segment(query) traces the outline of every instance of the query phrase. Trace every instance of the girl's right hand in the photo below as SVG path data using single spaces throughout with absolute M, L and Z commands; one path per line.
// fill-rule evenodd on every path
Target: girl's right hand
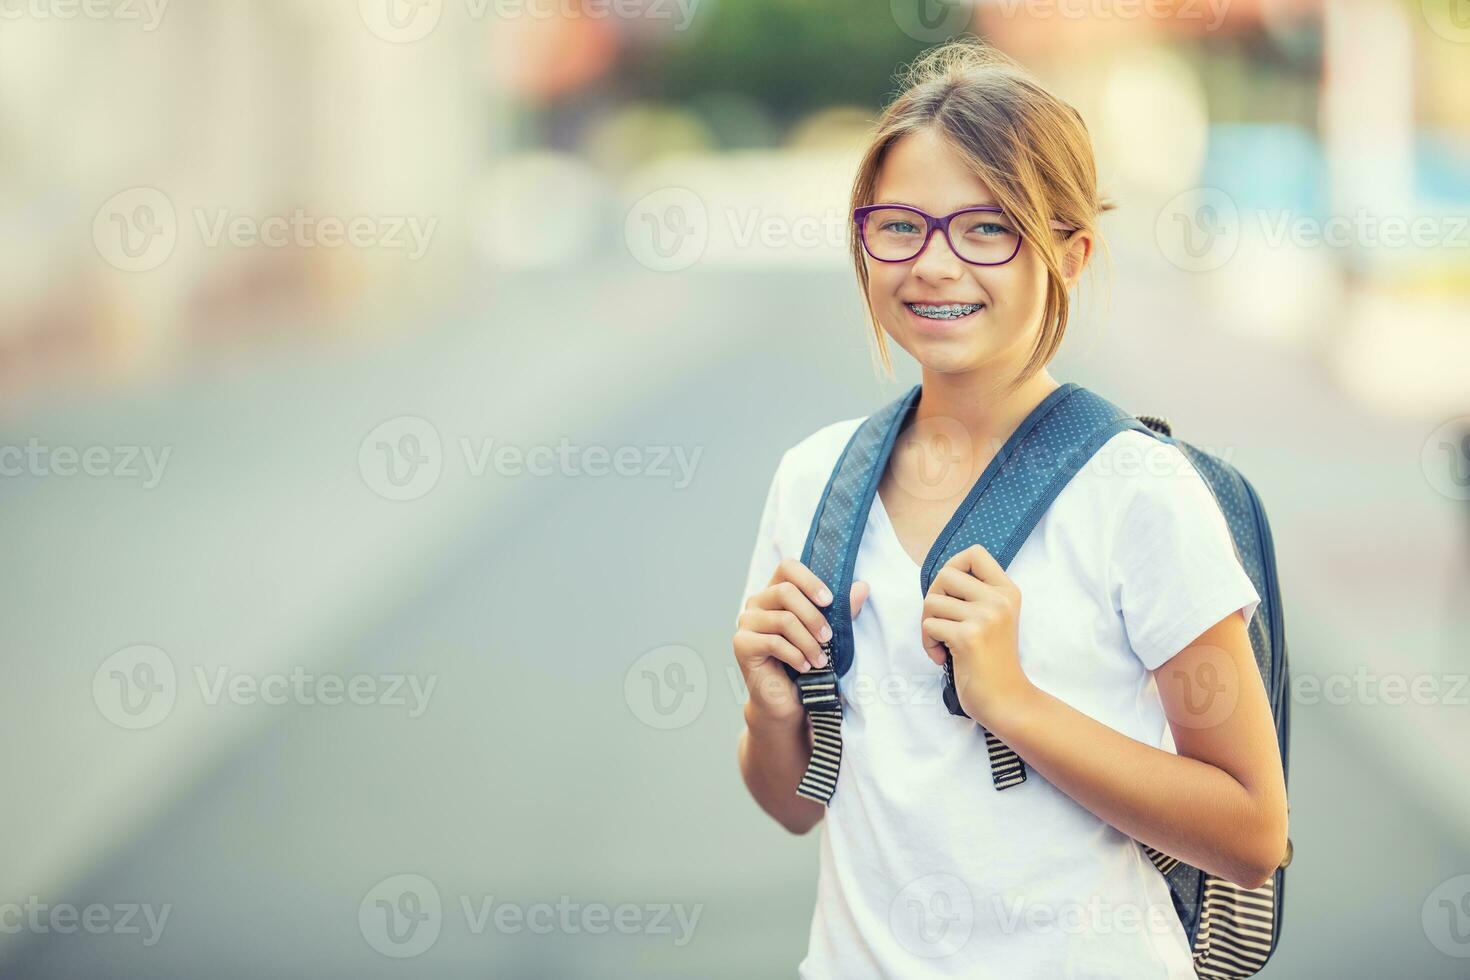
M 820 646 L 832 636 L 821 608 L 834 600 L 828 587 L 799 560 L 787 558 L 778 565 L 767 587 L 749 598 L 737 622 L 738 628 L 733 640 L 734 653 L 749 692 L 748 711 L 775 722 L 790 722 L 802 717 L 803 710 L 796 687 L 782 665 L 787 664 L 802 673 L 827 665 Z M 855 619 L 870 589 L 864 582 L 854 582 L 850 595 L 851 613 Z

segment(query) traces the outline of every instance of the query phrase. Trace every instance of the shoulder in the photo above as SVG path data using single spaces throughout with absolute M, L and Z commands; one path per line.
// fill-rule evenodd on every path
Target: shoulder
M 1068 533 L 1090 540 L 1092 550 L 1120 563 L 1154 560 L 1164 549 L 1176 553 L 1194 548 L 1201 556 L 1231 551 L 1227 522 L 1210 489 L 1184 451 L 1176 445 L 1135 430 L 1125 430 L 1110 437 L 1077 472 L 1055 501 L 1056 516 L 1068 524 Z
M 809 525 L 833 469 L 852 436 L 865 420 L 867 416 L 838 421 L 821 427 L 783 451 L 771 481 L 767 499 L 765 520 L 783 554 L 799 554 Z
M 1161 508 L 1196 507 L 1203 502 L 1213 506 L 1213 494 L 1188 457 L 1177 445 L 1129 428 L 1113 435 L 1083 465 L 1068 488 L 1095 500 L 1118 519 L 1134 510 L 1156 511 Z
M 1106 576 L 1113 583 L 1159 579 L 1159 587 L 1186 588 L 1188 578 L 1205 582 L 1238 574 L 1238 562 L 1228 524 L 1212 490 L 1180 446 L 1132 429 L 1113 435 L 1087 463 L 1069 488 L 1087 499 L 1075 505 L 1095 523 L 1095 545 L 1105 557 Z
M 816 430 L 785 450 L 778 465 L 776 476 L 784 491 L 797 499 L 813 493 L 820 494 L 838 460 L 854 434 L 868 416 L 863 416 L 830 423 Z

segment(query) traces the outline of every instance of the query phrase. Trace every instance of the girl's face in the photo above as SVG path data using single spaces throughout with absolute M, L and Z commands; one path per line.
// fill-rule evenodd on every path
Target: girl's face
M 927 370 L 948 374 L 983 372 L 1007 378 L 1018 375 L 1036 344 L 1045 302 L 1046 268 L 1031 246 L 1023 241 L 1016 256 L 1004 265 L 982 266 L 963 261 L 951 250 L 943 234 L 936 231 L 919 254 L 905 262 L 881 262 L 864 253 L 871 306 L 887 334 Z M 876 181 L 873 204 L 907 204 L 938 217 L 966 207 L 998 204 L 987 186 L 937 134 L 927 128 L 901 137 L 889 148 Z M 979 310 L 953 319 L 924 318 L 910 304 L 979 304 Z M 956 219 L 949 231 L 959 241 L 962 219 Z

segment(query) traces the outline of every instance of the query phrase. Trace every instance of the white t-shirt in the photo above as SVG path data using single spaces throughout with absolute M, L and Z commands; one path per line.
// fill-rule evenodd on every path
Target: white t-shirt
M 875 496 L 857 556 L 854 579 L 869 582 L 872 593 L 854 623 L 855 662 L 839 684 L 843 705 L 843 752 L 836 792 L 821 825 L 818 894 L 801 978 L 1129 978 L 1195 978 L 1187 942 L 1163 879 L 1137 844 L 1030 770 L 1025 783 L 1003 791 L 994 789 L 982 730 L 972 720 L 948 715 L 940 698 L 942 673 L 921 646 L 920 570 L 900 544 L 879 495 Z M 1151 672 L 1232 611 L 1250 621 L 1260 598 L 1235 555 L 1226 523 L 1206 484 L 1179 450 L 1136 431 L 1114 435 L 1061 492 L 1007 569 L 1023 596 L 1019 630 L 1019 661 L 1033 684 L 1138 742 L 1176 751 Z M 837 458 L 862 418 L 825 426 L 783 454 L 766 499 L 742 601 L 763 588 L 783 557 L 800 558 L 813 514 Z

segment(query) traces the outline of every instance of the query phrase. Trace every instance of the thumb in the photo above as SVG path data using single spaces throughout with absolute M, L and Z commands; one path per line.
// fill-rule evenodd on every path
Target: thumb
M 850 593 L 851 617 L 855 619 L 870 593 L 870 588 L 867 582 L 858 581 L 853 583 Z

